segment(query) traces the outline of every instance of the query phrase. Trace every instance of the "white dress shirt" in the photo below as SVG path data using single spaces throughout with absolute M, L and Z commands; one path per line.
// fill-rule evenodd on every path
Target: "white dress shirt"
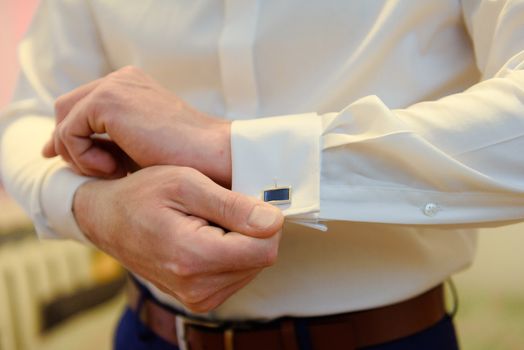
M 524 219 L 524 0 L 390 0 L 351 1 L 257 0 L 194 1 L 154 0 L 44 0 L 20 49 L 22 73 L 13 102 L 2 115 L 4 129 L 1 147 L 1 164 L 6 187 L 32 217 L 40 237 L 84 239 L 70 210 L 74 191 L 87 179 L 73 174 L 61 159 L 43 159 L 39 152 L 53 129 L 53 103 L 57 96 L 128 64 L 138 66 L 198 109 L 232 120 L 233 190 L 257 197 L 275 184 L 292 188 L 291 204 L 281 206 L 287 218 L 277 264 L 263 271 L 256 279 L 208 316 L 220 318 L 270 318 L 286 315 L 318 315 L 364 309 L 399 301 L 427 290 L 472 262 L 476 239 L 471 227 Z M 176 300 L 149 286 L 161 300 L 178 306 Z

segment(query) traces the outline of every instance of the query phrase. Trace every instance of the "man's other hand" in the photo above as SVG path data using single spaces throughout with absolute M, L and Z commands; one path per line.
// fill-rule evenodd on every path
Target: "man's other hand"
M 155 284 L 161 290 L 175 297 L 188 308 L 196 312 L 204 312 L 214 309 L 234 293 L 246 285 L 264 268 L 273 264 L 277 256 L 283 217 L 277 208 L 255 199 L 227 190 L 192 168 L 171 166 L 155 166 L 140 170 L 124 178 L 113 180 L 96 180 L 83 184 L 76 193 L 74 201 L 74 211 L 77 222 L 88 238 L 98 247 L 116 258 L 130 270 Z
M 56 121 L 57 125 L 51 140 L 45 146 L 43 152 L 45 157 L 62 156 L 76 172 L 84 175 L 108 178 L 121 177 L 126 171 L 121 154 L 107 147 L 107 142 L 101 142 L 96 136 L 106 133 L 112 141 L 140 167 L 165 164 L 185 166 L 197 169 L 225 187 L 229 187 L 231 180 L 230 122 L 209 115 L 194 109 L 174 94 L 161 86 L 137 67 L 125 67 L 97 80 L 82 86 L 58 98 L 55 105 Z

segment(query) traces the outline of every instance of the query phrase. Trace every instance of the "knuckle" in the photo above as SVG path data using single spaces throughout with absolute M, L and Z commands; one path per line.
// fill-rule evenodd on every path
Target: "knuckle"
M 174 198 L 178 199 L 181 198 L 185 198 L 186 190 L 185 184 L 185 180 L 183 179 L 174 178 L 170 185 L 169 189 Z
M 57 132 L 59 140 L 63 143 L 64 147 L 67 147 L 69 152 L 73 155 L 74 153 L 78 151 L 77 145 L 75 141 L 76 141 L 76 138 L 72 132 L 71 129 L 70 123 L 66 122 L 60 124 L 57 128 Z M 73 147 L 70 150 L 69 147 Z
M 180 178 L 186 180 L 194 177 L 197 176 L 198 172 L 198 171 L 193 168 L 180 166 L 182 167 L 180 167 L 177 168 L 177 173 L 178 173 Z
M 102 82 L 94 91 L 94 97 L 91 101 L 95 103 L 99 101 L 104 101 L 102 102 L 106 103 L 110 101 L 114 101 L 118 96 L 118 93 L 119 89 L 115 89 L 110 82 Z
M 206 313 L 212 311 L 212 305 L 211 305 L 204 303 L 184 303 L 187 308 L 193 312 L 198 313 Z
M 57 138 L 63 142 L 65 142 L 69 140 L 69 135 L 68 130 L 67 123 L 62 123 L 56 127 L 56 135 L 59 137 Z
M 186 167 L 180 167 L 175 170 L 171 175 L 172 180 L 170 186 L 172 192 L 171 193 L 177 197 L 183 198 L 190 193 L 191 180 L 196 176 L 196 170 Z
M 86 100 L 87 104 L 86 109 L 90 112 L 94 114 L 112 111 L 119 107 L 122 103 L 120 94 L 121 90 L 114 84 L 109 81 L 102 83 L 94 90 L 89 99 Z M 105 113 L 106 117 L 111 117 L 114 113 Z
M 141 69 L 136 66 L 132 65 L 129 65 L 125 66 L 116 71 L 116 73 L 124 74 L 129 75 L 127 74 L 132 75 L 143 74 L 143 73 L 142 69 Z
M 192 277 L 197 273 L 197 269 L 194 265 L 182 262 L 179 262 L 171 264 L 170 269 L 171 273 L 172 273 L 180 278 L 186 279 L 190 279 Z
M 63 95 L 62 95 L 55 100 L 54 107 L 55 115 L 62 119 L 66 116 L 65 115 L 67 111 L 66 106 L 67 106 L 66 101 L 66 97 Z

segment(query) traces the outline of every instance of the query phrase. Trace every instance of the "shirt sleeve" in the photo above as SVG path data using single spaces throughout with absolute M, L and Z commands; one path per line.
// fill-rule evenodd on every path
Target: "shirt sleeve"
M 472 39 L 478 67 L 483 75 L 482 81 L 463 92 L 429 102 L 421 102 L 402 109 L 389 109 L 378 96 L 368 96 L 353 102 L 341 111 L 322 115 L 315 114 L 235 121 L 232 127 L 233 190 L 259 197 L 261 192 L 276 183 L 292 188 L 291 202 L 282 206 L 284 214 L 290 219 L 307 225 L 324 220 L 336 220 L 412 224 L 455 224 L 518 220 L 524 218 L 524 74 L 524 1 L 488 1 L 464 0 L 462 4 L 465 23 Z
M 22 206 L 33 221 L 38 235 L 47 238 L 69 238 L 83 241 L 87 240 L 76 224 L 72 211 L 73 196 L 77 188 L 89 178 L 79 176 L 70 171 L 65 163 L 59 158 L 46 159 L 41 156 L 42 148 L 54 129 L 54 100 L 60 95 L 108 73 L 108 69 L 98 37 L 90 15 L 90 9 L 83 1 L 43 0 L 40 5 L 29 30 L 19 48 L 19 57 L 21 72 L 12 103 L 0 114 L 0 167 L 4 184 L 7 190 Z

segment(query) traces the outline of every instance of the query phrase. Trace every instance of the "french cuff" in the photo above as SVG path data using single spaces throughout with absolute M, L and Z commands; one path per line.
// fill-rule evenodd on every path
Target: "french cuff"
M 60 161 L 57 161 L 53 166 L 49 168 L 40 187 L 40 208 L 33 208 L 33 215 L 38 218 L 35 222 L 35 228 L 39 236 L 43 238 L 51 238 L 72 239 L 83 243 L 92 244 L 86 237 L 79 227 L 74 217 L 73 210 L 73 200 L 77 189 L 84 183 L 92 179 L 88 177 L 79 176 L 73 172 Z
M 264 200 L 264 193 L 266 193 L 266 201 L 274 202 L 282 211 L 288 220 L 307 226 L 319 229 L 326 229 L 324 225 L 318 223 L 320 196 L 320 156 L 321 152 L 320 137 L 322 131 L 321 118 L 314 113 L 246 120 L 233 121 L 231 129 L 232 190 Z

